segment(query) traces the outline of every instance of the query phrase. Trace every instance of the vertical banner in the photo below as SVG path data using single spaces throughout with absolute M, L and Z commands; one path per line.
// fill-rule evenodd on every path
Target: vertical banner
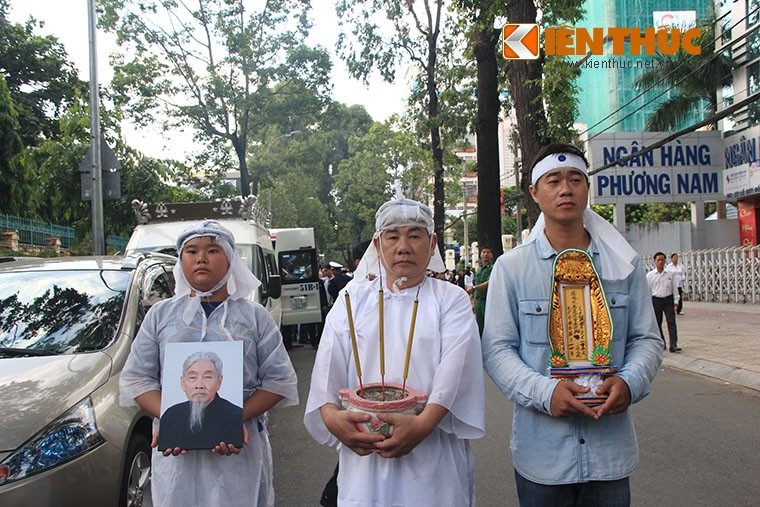
M 746 247 L 758 245 L 757 226 L 757 210 L 752 202 L 748 202 L 738 201 L 738 216 L 740 231 L 740 239 L 741 245 Z

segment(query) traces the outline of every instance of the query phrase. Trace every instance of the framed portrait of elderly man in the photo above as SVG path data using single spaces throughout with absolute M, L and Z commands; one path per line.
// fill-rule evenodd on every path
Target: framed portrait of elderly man
M 222 442 L 241 448 L 243 443 L 243 343 L 238 341 L 219 342 L 183 342 L 167 344 L 162 372 L 162 395 L 158 450 L 179 448 L 185 450 L 212 449 Z

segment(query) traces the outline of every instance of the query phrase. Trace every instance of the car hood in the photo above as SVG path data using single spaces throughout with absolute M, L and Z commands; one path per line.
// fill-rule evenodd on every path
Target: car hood
M 67 410 L 105 383 L 111 372 L 111 358 L 103 352 L 93 352 L 70 355 L 0 359 L 0 442 L 0 451 L 10 451 L 15 449 Z

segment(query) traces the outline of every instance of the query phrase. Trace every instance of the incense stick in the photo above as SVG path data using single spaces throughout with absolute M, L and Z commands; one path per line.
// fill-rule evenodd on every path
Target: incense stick
M 359 381 L 361 396 L 364 397 L 364 393 L 362 379 L 362 374 L 355 331 L 353 320 L 350 299 L 349 294 L 346 290 L 345 294 L 345 298 L 351 342 L 352 346 L 357 374 Z
M 380 364 L 380 369 L 382 392 L 382 398 L 385 402 L 385 381 L 384 383 L 385 367 L 384 342 L 384 293 L 382 285 L 382 278 L 380 278 L 380 288 L 378 293 L 379 329 L 379 342 Z
M 419 293 L 422 283 L 424 283 L 424 278 L 418 287 L 413 305 L 412 315 L 409 332 L 403 375 L 402 392 L 402 397 L 404 397 L 406 392 L 405 385 L 407 380 L 410 363 L 410 358 L 412 347 L 413 339 L 419 300 Z
M 385 401 L 385 381 L 384 383 L 385 367 L 384 340 L 384 301 L 383 278 L 382 266 L 379 257 L 378 260 L 378 279 L 379 283 L 378 302 L 379 326 L 378 330 L 379 334 L 380 373 L 381 377 L 381 384 L 382 400 Z

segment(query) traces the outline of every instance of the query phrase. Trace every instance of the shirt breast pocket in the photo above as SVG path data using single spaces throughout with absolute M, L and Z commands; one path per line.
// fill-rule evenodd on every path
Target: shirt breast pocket
M 529 345 L 536 346 L 543 345 L 549 347 L 548 330 L 548 320 L 550 305 L 548 299 L 532 299 L 528 300 L 520 300 L 519 307 L 521 318 L 521 326 L 525 327 L 520 331 Z
M 617 341 L 624 340 L 627 335 L 627 326 L 629 306 L 629 294 L 617 293 L 607 293 L 606 296 L 613 323 L 613 341 Z

